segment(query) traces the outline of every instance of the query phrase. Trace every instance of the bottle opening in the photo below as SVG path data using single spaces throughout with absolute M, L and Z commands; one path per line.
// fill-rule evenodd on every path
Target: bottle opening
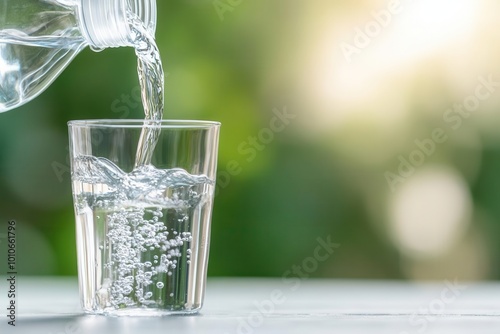
M 145 25 L 150 32 L 154 34 L 156 27 L 156 0 L 81 0 L 79 11 L 80 28 L 84 37 L 85 37 L 92 48 L 96 50 L 112 47 L 132 46 L 130 37 L 131 31 L 128 18 L 129 15 L 136 15 Z

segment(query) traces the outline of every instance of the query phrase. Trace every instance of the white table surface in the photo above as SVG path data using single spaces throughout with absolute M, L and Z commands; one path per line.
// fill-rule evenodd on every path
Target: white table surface
M 17 301 L 18 311 L 16 327 L 8 326 L 5 315 L 7 302 L 5 277 L 0 284 L 0 302 L 3 315 L 0 320 L 0 333 L 74 334 L 79 333 L 193 333 L 242 334 L 265 333 L 381 333 L 385 334 L 448 333 L 500 333 L 500 283 L 463 284 L 466 288 L 453 293 L 444 282 L 421 285 L 398 282 L 314 280 L 295 281 L 299 286 L 277 279 L 213 279 L 209 281 L 204 308 L 198 316 L 172 316 L 144 318 L 114 318 L 86 315 L 80 311 L 77 282 L 75 278 L 28 278 L 19 277 L 17 289 L 19 297 Z M 259 310 L 258 305 L 264 304 L 267 308 Z

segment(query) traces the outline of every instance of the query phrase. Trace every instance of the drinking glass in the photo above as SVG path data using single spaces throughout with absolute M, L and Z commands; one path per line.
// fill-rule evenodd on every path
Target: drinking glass
M 216 122 L 171 120 L 159 121 L 129 120 L 89 120 L 69 122 L 71 172 L 76 224 L 79 284 L 82 307 L 88 313 L 111 315 L 158 315 L 195 313 L 202 307 L 208 262 L 211 216 L 214 194 L 219 130 L 220 124 Z

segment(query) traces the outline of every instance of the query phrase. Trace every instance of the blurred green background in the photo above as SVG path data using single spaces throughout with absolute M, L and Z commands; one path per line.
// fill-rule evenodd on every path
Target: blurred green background
M 393 1 L 273 0 L 232 1 L 192 0 L 158 0 L 157 39 L 166 71 L 166 119 L 204 119 L 220 121 L 223 125 L 220 138 L 218 191 L 214 207 L 209 274 L 213 276 L 280 276 L 313 255 L 319 238 L 340 244 L 336 251 L 307 275 L 317 277 L 424 280 L 456 277 L 462 280 L 500 279 L 500 88 L 497 84 L 483 85 L 484 80 L 500 81 L 500 2 L 492 0 L 436 0 L 404 1 L 388 16 Z M 132 49 L 122 48 L 96 53 L 88 49 L 79 55 L 50 88 L 37 99 L 16 110 L 0 114 L 0 220 L 5 226 L 8 218 L 18 221 L 18 272 L 28 275 L 76 275 L 76 250 L 68 155 L 67 120 L 105 118 L 143 118 L 142 108 L 137 99 L 136 59 Z M 274 115 L 285 110 L 291 115 L 287 125 L 270 134 L 269 129 Z M 431 139 L 436 128 L 443 130 L 439 142 Z M 464 102 L 471 112 L 457 111 Z M 241 168 L 235 173 L 231 161 L 236 161 Z M 479 88 L 481 99 L 474 97 Z

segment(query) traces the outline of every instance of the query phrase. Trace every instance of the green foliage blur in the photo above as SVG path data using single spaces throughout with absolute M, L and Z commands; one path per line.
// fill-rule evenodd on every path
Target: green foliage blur
M 306 267 L 306 277 L 393 279 L 434 279 L 459 277 L 465 279 L 500 279 L 500 242 L 500 140 L 494 125 L 500 125 L 500 91 L 480 107 L 476 118 L 454 132 L 446 132 L 450 138 L 408 178 L 399 183 L 396 193 L 389 188 L 385 171 L 398 172 L 400 154 L 406 161 L 416 148 L 415 139 L 429 138 L 433 128 L 443 127 L 442 112 L 473 93 L 479 75 L 500 74 L 498 26 L 486 22 L 500 21 L 497 14 L 479 14 L 483 25 L 468 27 L 452 42 L 421 53 L 409 49 L 408 45 L 430 46 L 433 42 L 425 39 L 400 46 L 415 57 L 389 58 L 401 50 L 399 45 L 383 50 L 393 32 L 390 27 L 372 40 L 370 47 L 359 48 L 352 63 L 347 62 L 340 46 L 355 39 L 356 28 L 374 20 L 370 11 L 386 9 L 386 2 L 299 1 L 279 0 L 244 1 L 228 9 L 217 8 L 212 0 L 158 0 L 157 40 L 166 72 L 166 119 L 200 119 L 221 121 L 218 188 L 213 215 L 209 276 L 282 276 L 294 266 Z M 77 119 L 143 118 L 143 111 L 137 93 L 136 59 L 132 48 L 119 48 L 96 53 L 86 48 L 41 96 L 21 108 L 0 115 L 0 222 L 15 218 L 19 227 L 18 240 L 19 273 L 27 275 L 77 275 L 76 248 L 68 154 L 67 121 Z M 441 176 L 430 193 L 445 194 L 434 201 L 436 207 L 418 207 L 428 196 L 411 195 L 412 191 L 427 183 L 425 172 L 437 166 Z M 319 241 L 329 238 L 341 246 L 324 261 L 310 262 Z M 292 115 L 283 129 L 269 133 L 274 116 L 285 111 Z M 479 0 L 485 9 L 479 13 L 500 12 L 495 4 Z M 326 90 L 332 94 L 321 94 L 324 80 L 339 78 Z M 461 14 L 452 10 L 432 15 L 447 17 Z M 409 196 L 394 199 L 400 188 Z M 417 31 L 430 22 L 415 22 Z

